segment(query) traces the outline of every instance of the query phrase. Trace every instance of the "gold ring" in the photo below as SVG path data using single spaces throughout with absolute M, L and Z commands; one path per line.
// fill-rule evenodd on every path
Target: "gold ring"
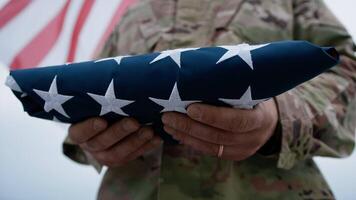
M 219 148 L 217 157 L 220 158 L 222 156 L 224 148 L 224 145 L 220 145 Z

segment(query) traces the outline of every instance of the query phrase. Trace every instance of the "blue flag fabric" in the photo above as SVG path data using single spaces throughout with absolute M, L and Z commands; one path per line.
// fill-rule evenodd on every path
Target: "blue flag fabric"
M 199 102 L 221 106 L 230 106 L 238 108 L 252 108 L 258 103 L 280 94 L 314 77 L 338 63 L 338 53 L 334 48 L 317 46 L 305 41 L 281 41 L 267 44 L 257 45 L 242 44 L 229 46 L 178 49 L 133 56 L 121 56 L 85 62 L 46 67 L 12 71 L 8 77 L 6 83 L 22 103 L 25 110 L 30 116 L 68 123 L 75 123 L 96 116 L 102 116 L 111 123 L 123 117 L 128 116 L 135 118 L 143 124 L 151 124 L 159 135 L 167 141 L 174 141 L 162 130 L 161 113 L 169 111 L 186 112 L 186 108 L 190 103 Z

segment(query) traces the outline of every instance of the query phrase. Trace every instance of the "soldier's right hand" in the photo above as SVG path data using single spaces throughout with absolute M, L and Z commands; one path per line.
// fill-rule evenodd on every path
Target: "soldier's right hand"
M 99 163 L 110 167 L 114 167 L 122 165 L 159 146 L 162 140 L 157 136 L 155 136 L 153 130 L 150 128 L 145 126 L 141 127 L 139 123 L 133 118 L 125 118 L 109 126 L 106 121 L 100 118 L 92 118 L 70 126 L 69 131 L 69 136 L 73 143 L 78 145 L 83 149 L 89 152 Z

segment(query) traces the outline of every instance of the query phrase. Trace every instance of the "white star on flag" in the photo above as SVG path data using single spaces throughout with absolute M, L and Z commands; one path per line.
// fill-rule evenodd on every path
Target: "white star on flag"
M 32 90 L 45 101 L 44 108 L 45 111 L 48 112 L 52 110 L 55 110 L 59 113 L 68 118 L 70 118 L 63 108 L 62 105 L 63 104 L 70 99 L 74 97 L 72 96 L 62 95 L 58 93 L 56 79 L 57 76 L 55 76 L 50 86 L 49 91 L 43 91 L 35 89 Z
M 241 97 L 240 99 L 229 99 L 219 98 L 219 100 L 232 106 L 235 108 L 239 108 L 250 109 L 257 104 L 264 101 L 268 99 L 269 98 L 263 99 L 259 99 L 253 100 L 252 98 L 251 91 L 251 87 L 249 86 L 247 90 L 245 92 Z
M 114 84 L 114 79 L 112 79 L 106 91 L 105 96 L 90 93 L 86 93 L 101 105 L 102 106 L 101 109 L 100 116 L 101 116 L 110 112 L 113 112 L 120 115 L 127 116 L 129 115 L 122 111 L 122 107 L 123 107 L 130 104 L 134 102 L 134 101 L 127 100 L 117 99 L 115 95 Z
M 126 56 L 122 56 L 112 57 L 100 59 L 95 61 L 95 63 L 109 60 L 115 60 L 118 65 L 120 65 L 122 59 L 126 57 L 130 57 L 130 55 L 124 55 Z
M 185 48 L 183 49 L 178 49 L 162 51 L 155 59 L 150 62 L 150 64 L 154 63 L 154 62 L 158 61 L 167 57 L 170 57 L 181 69 L 181 53 L 186 51 L 195 50 L 199 48 Z
M 24 97 L 28 95 L 22 91 L 22 90 L 15 80 L 10 74 L 9 76 L 7 76 L 5 83 L 6 87 L 7 85 L 11 90 L 19 92 L 23 93 L 21 95 L 21 97 Z
M 227 51 L 217 62 L 216 64 L 238 55 L 238 56 L 248 64 L 251 69 L 255 69 L 253 67 L 253 63 L 251 53 L 251 51 L 256 49 L 261 48 L 268 45 L 269 44 L 255 45 L 250 45 L 245 43 L 243 44 L 236 45 L 230 46 L 219 46 L 222 48 L 226 49 Z
M 161 112 L 175 111 L 183 113 L 187 113 L 186 108 L 189 105 L 196 102 L 201 102 L 199 101 L 182 101 L 177 87 L 177 83 L 175 83 L 175 84 L 168 100 L 163 99 L 159 99 L 151 97 L 148 98 L 151 100 L 165 109 L 161 110 Z

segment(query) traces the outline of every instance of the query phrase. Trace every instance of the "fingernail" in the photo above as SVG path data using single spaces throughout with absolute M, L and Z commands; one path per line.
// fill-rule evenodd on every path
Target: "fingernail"
M 128 120 L 124 122 L 123 127 L 125 130 L 126 131 L 135 131 L 137 129 L 136 122 L 135 124 L 132 120 Z
M 95 121 L 94 119 L 93 125 L 93 129 L 97 131 L 103 130 L 106 126 L 106 123 L 101 120 L 96 119 Z
M 189 107 L 188 108 L 188 116 L 189 116 L 195 119 L 199 119 L 201 115 L 201 110 L 199 106 L 197 105 L 193 105 Z

